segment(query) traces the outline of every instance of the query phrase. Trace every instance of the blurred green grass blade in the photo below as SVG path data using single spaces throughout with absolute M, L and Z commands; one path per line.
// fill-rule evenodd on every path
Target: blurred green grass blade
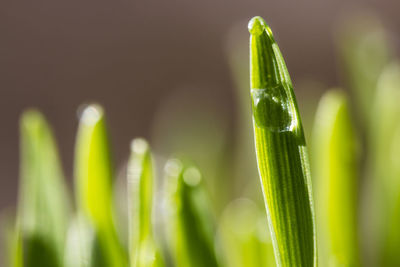
M 78 216 L 73 219 L 71 223 L 67 234 L 66 247 L 64 262 L 64 267 L 106 267 L 110 266 L 108 256 L 104 251 L 103 246 L 101 242 L 100 235 L 96 233 L 91 224 L 82 216 Z
M 231 267 L 244 267 L 275 266 L 274 252 L 268 230 L 265 226 L 267 219 L 264 210 L 260 210 L 251 200 L 245 198 L 241 198 L 235 200 L 229 204 L 222 214 L 219 221 L 218 234 L 218 242 L 223 252 L 223 256 L 224 266 Z
M 128 193 L 129 219 L 130 259 L 131 267 L 156 267 L 164 265 L 153 235 L 153 226 L 152 222 L 154 177 L 153 165 L 149 145 L 144 139 L 139 138 L 134 140 L 131 145 L 131 157 L 128 166 Z
M 93 229 L 91 227 L 83 218 L 78 216 L 71 221 L 67 234 L 64 263 L 64 267 L 85 267 L 96 266 L 93 264 L 94 260 L 93 257 L 90 255 L 93 247 L 94 235 Z
M 117 233 L 114 225 L 113 216 L 112 190 L 113 174 L 108 137 L 103 109 L 98 105 L 90 105 L 82 111 L 76 142 L 75 153 L 75 184 L 77 204 L 78 211 L 89 221 L 94 229 L 96 239 L 98 239 L 99 251 L 103 254 L 106 261 L 105 266 L 121 267 L 128 265 L 127 255 L 118 239 Z
M 15 267 L 23 267 L 24 265 L 23 248 L 23 242 L 21 234 L 21 229 L 18 222 L 17 223 L 15 229 L 9 233 L 8 234 L 8 246 L 7 250 L 8 254 L 7 264 L 10 266 Z M 3 261 L 4 263 L 4 258 Z
M 360 266 L 360 257 L 358 231 L 358 167 L 356 138 L 352 123 L 346 94 L 339 90 L 330 90 L 322 97 L 316 115 L 314 126 L 312 143 L 313 175 L 317 188 L 317 199 L 316 203 L 320 253 L 320 266 Z
M 358 105 L 359 112 L 363 121 L 367 123 L 371 114 L 370 109 L 375 94 L 377 81 L 383 69 L 388 63 L 393 53 L 392 48 L 389 42 L 389 37 L 381 22 L 375 15 L 366 13 L 356 14 L 352 13 L 350 18 L 343 20 L 337 31 L 336 37 L 336 41 L 339 53 L 339 57 L 342 63 L 343 74 L 353 92 Z
M 222 184 L 226 184 L 225 180 L 229 178 L 228 171 L 225 167 L 230 159 L 226 156 L 231 154 L 227 145 L 228 141 L 228 129 L 226 112 L 220 108 L 219 94 L 207 92 L 194 84 L 190 84 L 175 91 L 164 101 L 156 114 L 154 122 L 152 139 L 154 148 L 160 156 L 177 155 L 182 155 L 196 162 L 197 166 L 203 171 L 204 181 L 211 198 L 215 201 L 217 211 L 221 210 L 226 203 L 232 190 L 229 185 L 224 192 L 217 190 Z
M 227 169 L 231 169 L 231 174 L 228 176 L 229 182 L 224 182 L 234 187 L 235 195 L 243 195 L 244 190 L 251 192 L 252 199 L 257 199 L 260 203 L 264 203 L 261 192 L 257 179 L 248 179 L 251 177 L 258 177 L 256 166 L 256 157 L 254 154 L 254 145 L 252 129 L 252 119 L 249 115 L 251 112 L 251 104 L 248 92 L 249 73 L 248 66 L 249 59 L 248 46 L 248 32 L 243 29 L 242 21 L 230 29 L 225 45 L 229 65 L 235 87 L 235 99 L 238 105 L 238 111 L 236 115 L 235 137 L 231 154 L 233 164 Z M 252 184 L 249 180 L 253 180 Z
M 21 176 L 20 185 L 21 190 L 20 194 L 18 214 L 21 228 L 20 232 L 23 242 L 24 252 L 23 250 L 25 266 L 61 266 L 63 257 L 65 237 L 68 220 L 68 203 L 66 190 L 64 184 L 62 171 L 55 142 L 52 131 L 41 113 L 35 110 L 30 110 L 23 113 L 20 123 L 21 145 L 21 159 L 20 172 Z
M 390 201 L 388 204 L 388 212 L 385 218 L 387 222 L 384 229 L 382 249 L 380 261 L 381 266 L 400 266 L 400 257 L 399 253 L 400 243 L 400 228 L 399 230 L 400 222 L 400 165 L 400 123 L 396 122 L 397 129 L 394 131 L 394 135 L 391 144 L 391 150 L 389 151 L 391 159 L 388 163 L 389 168 L 393 171 L 392 176 L 394 180 L 389 184 L 392 186 Z
M 278 266 L 316 266 L 316 247 L 315 232 L 310 175 L 305 140 L 291 81 L 282 56 L 270 29 L 262 18 L 256 17 L 249 22 L 250 40 L 250 76 L 254 131 L 258 165 L 263 189 L 271 233 L 274 244 L 276 262 Z
M 168 183 L 167 187 L 168 194 L 169 208 L 170 208 L 167 220 L 169 227 L 168 232 L 169 244 L 176 267 L 184 267 L 188 266 L 195 267 L 209 267 L 218 266 L 214 243 L 214 223 L 211 215 L 209 202 L 203 187 L 202 178 L 198 169 L 192 166 L 183 166 L 181 162 L 177 160 L 169 160 L 166 165 L 166 174 Z
M 395 150 L 398 137 L 397 132 L 399 127 L 400 107 L 399 103 L 400 95 L 400 63 L 396 62 L 388 65 L 384 70 L 378 81 L 376 96 L 372 108 L 369 132 L 370 157 L 368 160 L 368 164 L 370 176 L 368 197 L 365 211 L 369 228 L 372 229 L 374 235 L 370 241 L 378 246 L 370 248 L 371 251 L 379 251 L 378 260 L 377 265 L 388 266 L 397 266 L 400 262 L 400 256 L 397 245 L 394 238 L 398 235 L 392 225 L 398 222 L 398 196 L 400 192 L 399 173 L 398 167 L 400 163 L 398 159 L 399 152 Z

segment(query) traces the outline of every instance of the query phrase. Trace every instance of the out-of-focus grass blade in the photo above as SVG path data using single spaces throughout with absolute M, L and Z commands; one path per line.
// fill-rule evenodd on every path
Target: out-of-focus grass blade
M 23 243 L 21 233 L 21 229 L 18 221 L 16 224 L 14 221 L 14 225 L 5 225 L 3 231 L 6 230 L 5 237 L 5 251 L 1 251 L 6 254 L 2 254 L 1 262 L 4 266 L 19 267 L 23 267 Z
M 360 266 L 358 231 L 358 167 L 356 148 L 356 138 L 350 116 L 347 97 L 344 92 L 337 90 L 331 90 L 324 95 L 319 104 L 314 125 L 312 142 L 313 176 L 317 187 L 317 199 L 316 203 L 320 253 L 320 266 Z
M 215 200 L 216 210 L 222 210 L 228 200 L 232 190 L 231 184 L 227 185 L 224 191 L 218 190 L 227 178 L 231 178 L 227 174 L 228 170 L 224 167 L 228 164 L 227 157 L 230 153 L 227 143 L 227 135 L 228 129 L 227 125 L 226 112 L 220 108 L 219 94 L 208 93 L 200 87 L 190 84 L 174 92 L 171 96 L 164 100 L 160 108 L 156 114 L 153 129 L 153 147 L 157 151 L 158 155 L 166 157 L 174 153 L 174 155 L 182 155 L 196 162 L 197 166 L 203 171 L 204 181 L 211 198 Z
M 152 159 L 148 143 L 143 139 L 134 139 L 131 145 L 131 156 L 128 168 L 128 197 L 129 215 L 130 265 L 132 267 L 153 267 L 164 266 L 157 246 L 153 234 L 152 214 L 153 208 L 153 193 L 154 175 Z
M 103 254 L 106 261 L 102 265 L 117 267 L 127 266 L 128 262 L 126 253 L 118 239 L 113 219 L 112 184 L 113 173 L 110 152 L 108 136 L 106 128 L 105 118 L 103 109 L 97 105 L 89 105 L 82 113 L 76 141 L 75 156 L 75 184 L 77 204 L 78 210 L 93 227 L 97 241 L 99 253 Z
M 83 217 L 78 216 L 72 220 L 67 234 L 66 246 L 64 262 L 64 267 L 85 267 L 108 266 L 104 263 L 104 259 L 100 253 L 95 254 L 95 248 L 99 245 L 96 245 L 96 241 L 93 228 L 91 226 Z
M 62 265 L 65 237 L 68 220 L 68 206 L 67 195 L 63 180 L 63 175 L 54 138 L 51 130 L 44 117 L 37 110 L 29 110 L 22 115 L 20 123 L 21 145 L 21 159 L 20 172 L 21 176 L 20 185 L 21 189 L 19 203 L 18 219 L 21 229 L 17 230 L 23 243 L 24 266 L 49 266 L 54 267 Z
M 233 151 L 230 153 L 232 158 L 233 164 L 227 169 L 231 169 L 231 174 L 228 176 L 229 184 L 235 185 L 235 191 L 236 195 L 243 195 L 243 190 L 250 191 L 252 199 L 262 202 L 263 200 L 257 179 L 248 179 L 252 177 L 258 177 L 256 166 L 256 157 L 254 154 L 254 143 L 252 139 L 252 130 L 251 106 L 250 97 L 248 93 L 248 88 L 249 74 L 247 62 L 249 61 L 248 46 L 248 32 L 243 27 L 243 23 L 241 22 L 230 30 L 226 43 L 226 50 L 229 66 L 232 73 L 232 77 L 235 83 L 235 95 L 238 106 L 237 121 L 235 124 L 235 139 L 233 145 Z
M 373 251 L 380 251 L 378 266 L 396 266 L 400 264 L 400 254 L 397 245 L 390 240 L 397 234 L 388 232 L 392 223 L 392 219 L 396 221 L 399 211 L 396 205 L 400 189 L 398 166 L 400 161 L 396 161 L 398 156 L 398 151 L 394 151 L 393 149 L 398 137 L 395 133 L 399 126 L 400 108 L 399 102 L 400 96 L 400 63 L 392 63 L 385 68 L 380 77 L 378 82 L 376 94 L 372 108 L 371 121 L 369 132 L 370 157 L 368 164 L 369 170 L 372 175 L 369 186 L 367 207 L 365 213 L 367 217 L 365 220 L 370 223 L 369 227 L 375 232 L 372 241 L 373 244 L 378 244 L 378 247 L 370 248 Z
M 183 166 L 181 162 L 177 160 L 171 160 L 167 162 L 165 169 L 168 183 L 168 190 L 169 212 L 167 220 L 169 225 L 168 234 L 169 244 L 176 267 L 184 267 L 188 266 L 195 267 L 209 267 L 218 266 L 214 243 L 214 232 L 213 217 L 211 216 L 209 203 L 203 187 L 201 175 L 197 168 L 190 166 Z
M 23 251 L 22 245 L 23 247 L 22 238 L 19 230 L 17 230 L 15 234 L 15 238 L 13 243 L 11 259 L 10 258 L 12 266 L 15 267 L 22 267 L 24 266 Z
M 224 211 L 219 221 L 218 238 L 218 242 L 221 247 L 224 256 L 223 260 L 226 264 L 223 266 L 232 267 L 246 267 L 275 266 L 272 243 L 268 230 L 265 226 L 267 219 L 264 211 L 262 211 L 249 199 L 242 198 L 232 201 Z
M 381 266 L 386 266 L 391 267 L 400 266 L 400 257 L 399 253 L 400 243 L 400 231 L 399 227 L 400 223 L 400 152 L 400 123 L 397 123 L 397 128 L 394 133 L 391 150 L 389 151 L 390 155 L 388 166 L 392 171 L 392 178 L 395 179 L 391 181 L 392 190 L 389 192 L 391 193 L 389 207 L 386 219 L 387 219 L 386 227 L 384 229 L 382 247 L 380 258 L 380 262 Z
M 368 123 L 370 112 L 370 108 L 375 94 L 376 84 L 380 74 L 390 59 L 392 54 L 392 49 L 389 42 L 388 34 L 377 17 L 372 14 L 363 13 L 356 15 L 352 13 L 350 19 L 344 19 L 337 31 L 336 39 L 339 53 L 339 57 L 342 61 L 342 69 L 346 79 L 354 93 L 355 98 L 358 104 L 359 114 L 364 123 Z
M 316 265 L 316 248 L 315 231 L 309 166 L 303 130 L 290 78 L 282 56 L 270 29 L 262 18 L 256 17 L 249 22 L 250 40 L 250 77 L 256 151 L 258 164 L 272 238 L 274 242 L 275 255 L 277 266 L 289 266 L 308 267 Z

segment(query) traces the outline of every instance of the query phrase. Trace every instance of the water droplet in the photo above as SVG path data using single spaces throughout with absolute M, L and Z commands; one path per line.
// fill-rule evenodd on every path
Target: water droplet
M 255 17 L 254 17 L 249 21 L 248 28 L 250 33 L 257 36 L 261 35 L 263 31 L 264 31 L 267 26 L 265 22 L 261 17 L 257 16 Z
M 258 127 L 267 128 L 272 132 L 276 132 L 291 131 L 294 122 L 293 115 L 285 89 L 282 84 L 277 86 L 278 87 L 268 88 L 269 89 L 263 88 L 251 89 L 252 105 L 253 111 L 253 115 L 255 122 Z

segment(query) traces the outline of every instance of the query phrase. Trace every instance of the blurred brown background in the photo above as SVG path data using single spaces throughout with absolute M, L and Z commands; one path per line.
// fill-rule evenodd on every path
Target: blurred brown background
M 226 56 L 227 38 L 233 26 L 240 27 L 246 36 L 247 22 L 254 15 L 262 15 L 272 27 L 286 60 L 301 105 L 301 96 L 315 93 L 300 85 L 312 80 L 322 89 L 341 84 L 336 66 L 335 51 L 332 34 L 335 25 L 343 14 L 359 9 L 371 9 L 382 17 L 385 24 L 396 36 L 400 35 L 399 1 L 351 1 L 345 0 L 327 1 L 217 1 L 213 0 L 193 1 L 185 0 L 154 1 L 116 0 L 112 1 L 72 0 L 0 0 L 0 210 L 16 204 L 18 173 L 18 120 L 21 113 L 26 107 L 38 107 L 47 117 L 53 126 L 60 148 L 61 155 L 68 178 L 72 175 L 73 148 L 77 122 L 76 110 L 80 104 L 89 101 L 96 101 L 104 105 L 107 112 L 116 162 L 121 162 L 128 154 L 128 144 L 132 137 L 139 136 L 150 137 L 155 114 L 162 103 L 178 88 L 188 90 L 188 95 L 200 89 L 220 105 L 221 112 L 229 114 L 228 126 L 232 129 L 236 119 L 235 85 Z

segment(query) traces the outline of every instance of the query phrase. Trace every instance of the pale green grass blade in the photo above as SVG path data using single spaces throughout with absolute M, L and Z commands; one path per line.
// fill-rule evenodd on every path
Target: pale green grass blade
M 320 266 L 330 266 L 353 267 L 360 266 L 360 258 L 358 228 L 358 167 L 356 138 L 350 115 L 349 106 L 346 94 L 339 90 L 331 90 L 322 97 L 317 111 L 314 125 L 312 142 L 313 176 L 317 186 L 316 201 L 320 254 Z
M 400 262 L 400 254 L 397 252 L 398 248 L 393 239 L 397 234 L 390 231 L 394 230 L 391 225 L 397 220 L 399 211 L 397 206 L 400 183 L 398 168 L 400 162 L 398 159 L 399 152 L 394 150 L 398 138 L 397 131 L 399 127 L 400 107 L 399 103 L 400 95 L 400 63 L 392 63 L 385 68 L 380 77 L 378 82 L 376 95 L 372 107 L 372 114 L 370 123 L 369 134 L 370 156 L 368 160 L 368 168 L 370 176 L 367 206 L 365 210 L 366 220 L 369 224 L 369 228 L 373 231 L 372 243 L 378 246 L 370 248 L 371 252 L 379 251 L 378 261 L 377 265 L 388 266 L 397 266 Z
M 153 267 L 164 266 L 160 253 L 155 241 L 153 233 L 153 224 L 152 217 L 154 192 L 154 173 L 152 159 L 148 143 L 143 139 L 134 139 L 131 145 L 131 157 L 128 166 L 128 193 L 129 219 L 130 261 L 130 267 Z
M 346 80 L 355 97 L 358 111 L 363 123 L 368 123 L 371 109 L 370 108 L 374 98 L 378 79 L 384 67 L 388 64 L 393 53 L 391 45 L 389 41 L 389 34 L 375 14 L 365 13 L 352 14 L 348 19 L 344 19 L 337 31 L 336 37 L 336 41 L 344 77 Z
M 201 175 L 197 168 L 190 166 L 183 166 L 181 162 L 177 160 L 170 160 L 166 166 L 166 172 L 168 184 L 168 189 L 169 212 L 167 220 L 168 226 L 168 233 L 169 244 L 176 267 L 184 267 L 188 266 L 195 267 L 213 267 L 218 266 L 214 243 L 214 222 L 210 210 L 210 205 L 204 190 Z
M 78 216 L 72 220 L 67 234 L 66 246 L 64 262 L 64 267 L 85 267 L 108 266 L 105 264 L 106 260 L 102 257 L 101 253 L 95 253 L 96 241 L 95 237 L 94 230 L 90 224 L 82 217 Z
M 75 156 L 75 186 L 78 212 L 84 216 L 85 220 L 88 220 L 94 229 L 96 242 L 98 246 L 97 250 L 102 254 L 107 261 L 102 264 L 105 266 L 122 267 L 128 265 L 127 255 L 118 238 L 113 219 L 112 185 L 113 179 L 113 173 L 110 152 L 108 134 L 106 128 L 105 118 L 103 109 L 97 105 L 89 105 L 83 112 L 81 118 L 76 141 Z
M 53 134 L 44 117 L 36 110 L 25 111 L 21 118 L 20 125 L 21 141 L 20 194 L 18 215 L 21 229 L 18 230 L 24 243 L 23 247 L 24 263 L 25 266 L 49 266 L 54 267 L 62 265 L 65 237 L 68 220 L 68 206 L 67 195 L 63 180 L 63 175 Z
M 275 266 L 274 251 L 273 252 L 272 242 L 270 238 L 270 234 L 265 226 L 267 219 L 264 210 L 260 210 L 255 203 L 248 199 L 244 198 L 240 198 L 229 204 L 222 214 L 219 221 L 218 238 L 218 244 L 222 247 L 224 266 L 231 267 L 245 267 Z
M 315 232 L 310 175 L 305 141 L 301 122 L 291 81 L 282 56 L 270 29 L 262 18 L 256 17 L 249 22 L 250 40 L 250 78 L 256 151 L 258 164 L 272 238 L 274 242 L 275 255 L 277 266 L 287 266 L 308 267 L 316 265 L 316 247 Z

